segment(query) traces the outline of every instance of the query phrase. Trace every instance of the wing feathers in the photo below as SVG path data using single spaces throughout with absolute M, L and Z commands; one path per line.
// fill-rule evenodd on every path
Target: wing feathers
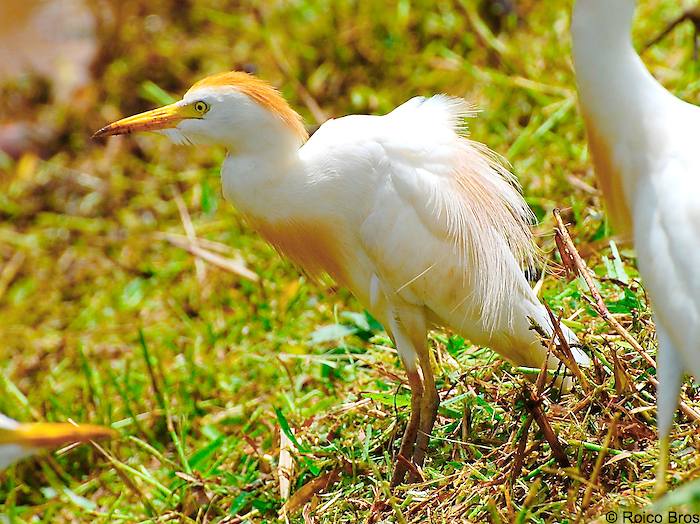
M 516 178 L 505 166 L 501 158 L 483 144 L 465 138 L 465 117 L 474 115 L 474 111 L 464 100 L 440 95 L 427 99 L 412 99 L 389 115 L 405 126 L 411 124 L 412 139 L 407 139 L 405 130 L 401 133 L 402 144 L 391 143 L 388 154 L 395 164 L 403 161 L 410 165 L 394 170 L 393 182 L 402 198 L 414 207 L 426 227 L 451 242 L 455 253 L 460 257 L 464 280 L 468 279 L 476 294 L 472 299 L 481 304 L 482 314 L 490 325 L 502 315 L 508 293 L 525 283 L 521 269 L 532 266 L 537 255 L 529 226 L 534 220 L 534 216 L 521 195 Z M 431 145 L 421 149 L 419 143 Z
M 501 309 L 508 301 L 503 299 L 523 282 L 522 269 L 533 265 L 536 253 L 529 226 L 534 217 L 513 182 L 513 176 L 501 164 L 496 163 L 485 146 L 461 138 L 463 143 L 459 161 L 453 175 L 452 190 L 443 194 L 450 233 L 465 263 L 464 268 L 472 274 L 474 285 L 482 304 L 482 314 L 487 320 L 486 324 L 491 325 L 502 313 Z
M 394 119 L 407 118 L 413 126 L 417 120 L 422 120 L 424 124 L 428 123 L 432 126 L 454 131 L 460 135 L 466 135 L 468 128 L 466 124 L 466 119 L 476 116 L 478 110 L 464 99 L 440 94 L 428 98 L 424 97 L 414 97 L 392 111 L 388 116 Z

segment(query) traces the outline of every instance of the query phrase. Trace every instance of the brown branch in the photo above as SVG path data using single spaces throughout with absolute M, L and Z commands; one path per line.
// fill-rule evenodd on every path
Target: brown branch
M 688 9 L 673 21 L 658 35 L 646 44 L 642 49 L 642 53 L 658 43 L 673 31 L 677 26 L 686 21 L 689 20 L 693 23 L 695 30 L 693 52 L 694 60 L 698 60 L 698 33 L 700 30 L 700 7 L 693 7 L 695 8 Z
M 545 438 L 549 444 L 553 455 L 561 467 L 570 467 L 571 465 L 567 457 L 564 449 L 554 431 L 542 407 L 542 398 L 526 384 L 523 386 L 525 398 L 525 405 L 540 428 Z
M 597 288 L 588 268 L 578 252 L 562 219 L 559 209 L 554 209 L 553 212 L 557 225 L 555 230 L 555 234 L 562 242 L 557 242 L 562 258 L 573 263 L 577 273 L 584 279 L 594 300 L 593 305 L 600 316 L 626 341 L 642 356 L 651 367 L 656 368 L 656 364 L 653 358 L 647 354 L 635 338 L 631 336 L 627 330 L 618 322 L 610 312 Z M 562 248 L 567 251 L 562 252 Z
M 579 381 L 585 393 L 588 393 L 592 390 L 589 382 L 583 374 L 574 357 L 570 347 L 561 329 L 560 320 L 555 317 L 549 306 L 545 304 L 545 307 L 547 311 L 554 329 L 554 331 L 559 342 L 561 356 L 566 358 L 561 359 L 573 374 Z
M 511 474 L 511 482 L 515 482 L 520 475 L 525 460 L 527 456 L 526 453 L 526 446 L 530 427 L 534 419 L 534 415 L 529 414 L 522 428 L 513 462 Z
M 576 248 L 562 219 L 559 209 L 554 209 L 553 213 L 557 226 L 555 232 L 555 237 L 563 260 L 570 261 L 574 266 L 576 273 L 583 277 L 594 300 L 593 305 L 601 317 L 626 341 L 640 354 L 649 365 L 656 369 L 656 362 L 643 349 L 637 341 L 611 314 L 597 288 L 589 270 Z M 695 421 L 700 423 L 700 414 L 681 399 L 679 399 L 679 406 L 682 412 Z M 658 382 L 655 378 L 650 376 L 649 381 L 658 389 Z
M 530 413 L 521 429 L 521 433 L 519 439 L 513 462 L 513 466 L 511 472 L 511 482 L 515 482 L 520 475 L 525 460 L 528 455 L 526 451 L 526 446 L 531 425 L 535 418 L 534 414 Z M 555 340 L 556 336 L 553 335 L 548 343 L 547 354 L 542 363 L 535 385 L 536 391 L 534 394 L 539 398 L 544 390 L 547 374 L 547 364 L 551 353 L 556 345 Z M 528 401 L 526 397 L 526 408 Z M 526 392 L 525 397 L 529 396 Z
M 613 437 L 616 432 L 618 421 L 621 414 L 617 413 L 610 424 L 608 430 L 605 440 L 596 460 L 593 472 L 585 490 L 581 507 L 577 516 L 576 523 L 578 524 L 581 520 L 584 513 L 590 504 L 593 491 L 595 488 L 601 489 L 598 485 L 598 479 L 603 466 L 603 462 L 607 454 Z

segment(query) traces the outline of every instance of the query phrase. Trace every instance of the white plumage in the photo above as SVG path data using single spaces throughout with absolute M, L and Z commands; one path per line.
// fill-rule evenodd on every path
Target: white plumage
M 489 332 L 510 322 L 514 311 L 499 299 L 524 282 L 519 268 L 532 266 L 534 247 L 528 225 L 534 218 L 518 191 L 515 178 L 486 147 L 460 136 L 466 129 L 465 119 L 473 113 L 464 100 L 440 95 L 431 98 L 413 98 L 385 116 L 351 116 L 325 123 L 299 153 L 312 179 L 325 178 L 328 151 L 335 151 L 333 171 L 337 172 L 340 192 L 347 183 L 363 202 L 351 201 L 353 221 L 347 225 L 358 237 L 375 269 L 383 272 L 394 290 L 406 301 L 434 305 L 430 310 L 440 317 L 454 319 L 458 311 L 463 319 L 450 323 L 461 330 L 469 318 L 479 317 L 484 331 Z M 466 309 L 458 302 L 443 301 L 436 295 L 434 285 L 441 283 L 464 290 L 457 293 L 458 301 L 470 302 Z M 436 245 L 423 245 L 421 251 L 408 253 L 418 239 L 429 239 Z M 319 197 L 325 192 L 338 192 L 332 187 L 319 187 Z M 370 169 L 362 169 L 365 162 L 370 164 Z
M 412 413 L 399 454 L 421 466 L 439 403 L 426 340 L 427 330 L 434 325 L 450 327 L 475 343 L 491 347 L 516 364 L 540 367 L 546 355 L 537 334 L 530 329 L 530 317 L 551 333 L 549 318 L 527 282 L 522 269 L 532 263 L 535 253 L 529 228 L 532 216 L 517 187 L 513 176 L 487 147 L 464 138 L 465 118 L 473 113 L 464 100 L 440 95 L 429 98 L 413 98 L 385 116 L 354 115 L 328 121 L 308 140 L 297 115 L 271 87 L 254 77 L 236 72 L 212 76 L 196 84 L 179 103 L 110 124 L 95 134 L 102 136 L 141 130 L 165 130 L 182 142 L 222 144 L 230 150 L 222 170 L 223 193 L 264 237 L 312 276 L 325 272 L 350 289 L 385 326 L 394 339 L 407 372 L 412 391 Z M 405 462 L 398 461 L 393 481 L 400 482 L 406 471 Z M 586 355 L 576 350 L 578 362 L 588 364 Z M 576 341 L 574 334 L 563 328 L 570 341 Z M 206 110 L 192 117 L 194 107 Z M 559 364 L 553 357 L 549 367 Z
M 0 444 L 0 471 L 23 457 L 29 456 L 31 453 L 19 445 L 7 443 L 5 444 Z M 7 430 L 11 431 L 16 429 L 19 425 L 18 422 L 0 413 L 0 431 Z
M 700 109 L 676 98 L 653 78 L 634 49 L 630 37 L 636 0 L 577 0 L 572 27 L 574 56 L 581 106 L 586 122 L 591 152 L 614 225 L 622 235 L 633 239 L 637 253 L 639 270 L 652 303 L 658 341 L 658 432 L 664 446 L 670 432 L 684 370 L 700 378 L 700 201 L 700 159 L 697 142 L 700 135 Z M 665 463 L 662 459 L 659 474 L 663 476 Z

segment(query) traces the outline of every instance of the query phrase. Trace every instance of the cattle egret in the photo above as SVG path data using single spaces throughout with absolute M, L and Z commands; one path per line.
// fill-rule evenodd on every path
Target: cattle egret
M 439 403 L 427 341 L 427 330 L 433 326 L 448 326 L 477 344 L 488 346 L 518 365 L 540 367 L 547 355 L 537 334 L 531 328 L 530 318 L 551 333 L 552 327 L 546 311 L 528 284 L 522 268 L 531 264 L 534 252 L 529 225 L 531 213 L 516 187 L 515 179 L 488 148 L 464 137 L 464 119 L 473 112 L 464 100 L 443 95 L 413 98 L 385 116 L 354 115 L 328 121 L 309 139 L 300 117 L 267 82 L 242 72 L 227 72 L 199 80 L 179 102 L 113 123 L 95 133 L 95 137 L 142 131 L 161 131 L 178 143 L 221 145 L 229 151 L 222 169 L 223 193 L 264 238 L 313 277 L 325 272 L 350 290 L 381 321 L 394 340 L 407 373 L 412 395 L 411 414 L 404 435 L 391 483 L 401 483 L 410 464 L 422 466 Z M 585 365 L 588 357 L 576 349 L 576 358 Z M 574 334 L 563 327 L 569 341 L 576 341 Z M 560 362 L 551 357 L 549 368 L 556 368 Z
M 668 457 L 668 440 L 680 391 L 682 374 L 685 370 L 700 379 L 700 281 L 697 276 L 700 265 L 700 206 L 698 202 L 700 159 L 696 142 L 700 132 L 700 109 L 676 98 L 660 85 L 647 70 L 633 47 L 630 36 L 636 0 L 577 0 L 574 10 L 572 25 L 574 63 L 578 81 L 580 102 L 587 130 L 589 147 L 611 220 L 617 232 L 633 241 L 637 252 L 639 270 L 653 305 L 658 344 L 657 363 L 658 370 L 657 421 L 662 458 L 657 469 L 657 491 L 663 491 Z
M 20 423 L 0 413 L 0 470 L 23 458 L 36 454 L 44 450 L 76 442 L 84 442 L 113 436 L 114 432 L 110 429 L 99 426 L 82 424 L 78 425 L 67 423 Z

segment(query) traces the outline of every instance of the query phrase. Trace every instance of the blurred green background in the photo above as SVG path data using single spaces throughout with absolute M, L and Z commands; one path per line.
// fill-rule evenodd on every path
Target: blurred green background
M 292 447 L 291 491 L 302 493 L 288 505 L 292 522 L 563 522 L 584 514 L 586 520 L 620 504 L 641 505 L 651 494 L 656 448 L 649 370 L 594 314 L 578 281 L 566 282 L 553 251 L 551 209 L 562 206 L 582 254 L 599 273 L 608 306 L 653 354 L 653 325 L 630 249 L 612 250 L 577 108 L 569 38 L 570 0 L 367 1 L 264 1 L 1 0 L 0 13 L 0 410 L 18 419 L 80 420 L 111 425 L 122 435 L 102 452 L 88 446 L 26 462 L 0 474 L 0 511 L 16 522 L 99 521 L 274 522 L 284 502 L 280 493 L 280 453 Z M 515 480 L 507 475 L 526 411 L 516 400 L 524 375 L 491 353 L 443 332 L 432 336 L 443 403 L 426 469 L 427 485 L 389 497 L 386 486 L 393 452 L 407 415 L 408 389 L 390 340 L 352 297 L 329 282 L 312 284 L 252 232 L 220 194 L 219 171 L 225 150 L 176 147 L 154 134 L 92 142 L 89 135 L 110 121 L 172 101 L 202 76 L 230 69 L 251 71 L 278 87 L 312 130 L 325 119 L 353 113 L 385 113 L 414 95 L 442 93 L 465 97 L 482 111 L 470 124 L 471 134 L 510 160 L 541 223 L 535 229 L 549 265 L 540 284 L 543 296 L 602 357 L 614 349 L 632 374 L 637 389 L 620 391 L 611 370 L 603 365 L 591 371 L 602 385 L 588 403 L 579 390 L 549 407 L 549 413 L 576 466 L 569 473 L 555 469 L 545 442 L 533 432 L 523 471 Z M 683 25 L 642 56 L 652 71 L 671 91 L 696 103 L 700 86 L 692 54 L 693 26 Z M 638 49 L 683 11 L 677 0 L 641 1 L 634 36 Z M 681 419 L 673 450 L 676 482 L 698 476 L 698 434 Z M 582 505 L 583 493 L 611 418 L 617 411 L 624 414 L 613 443 L 619 458 L 604 466 L 592 502 Z M 259 283 L 194 257 L 183 248 L 190 219 L 200 248 L 259 274 Z M 697 404 L 697 391 L 688 383 L 685 394 Z

